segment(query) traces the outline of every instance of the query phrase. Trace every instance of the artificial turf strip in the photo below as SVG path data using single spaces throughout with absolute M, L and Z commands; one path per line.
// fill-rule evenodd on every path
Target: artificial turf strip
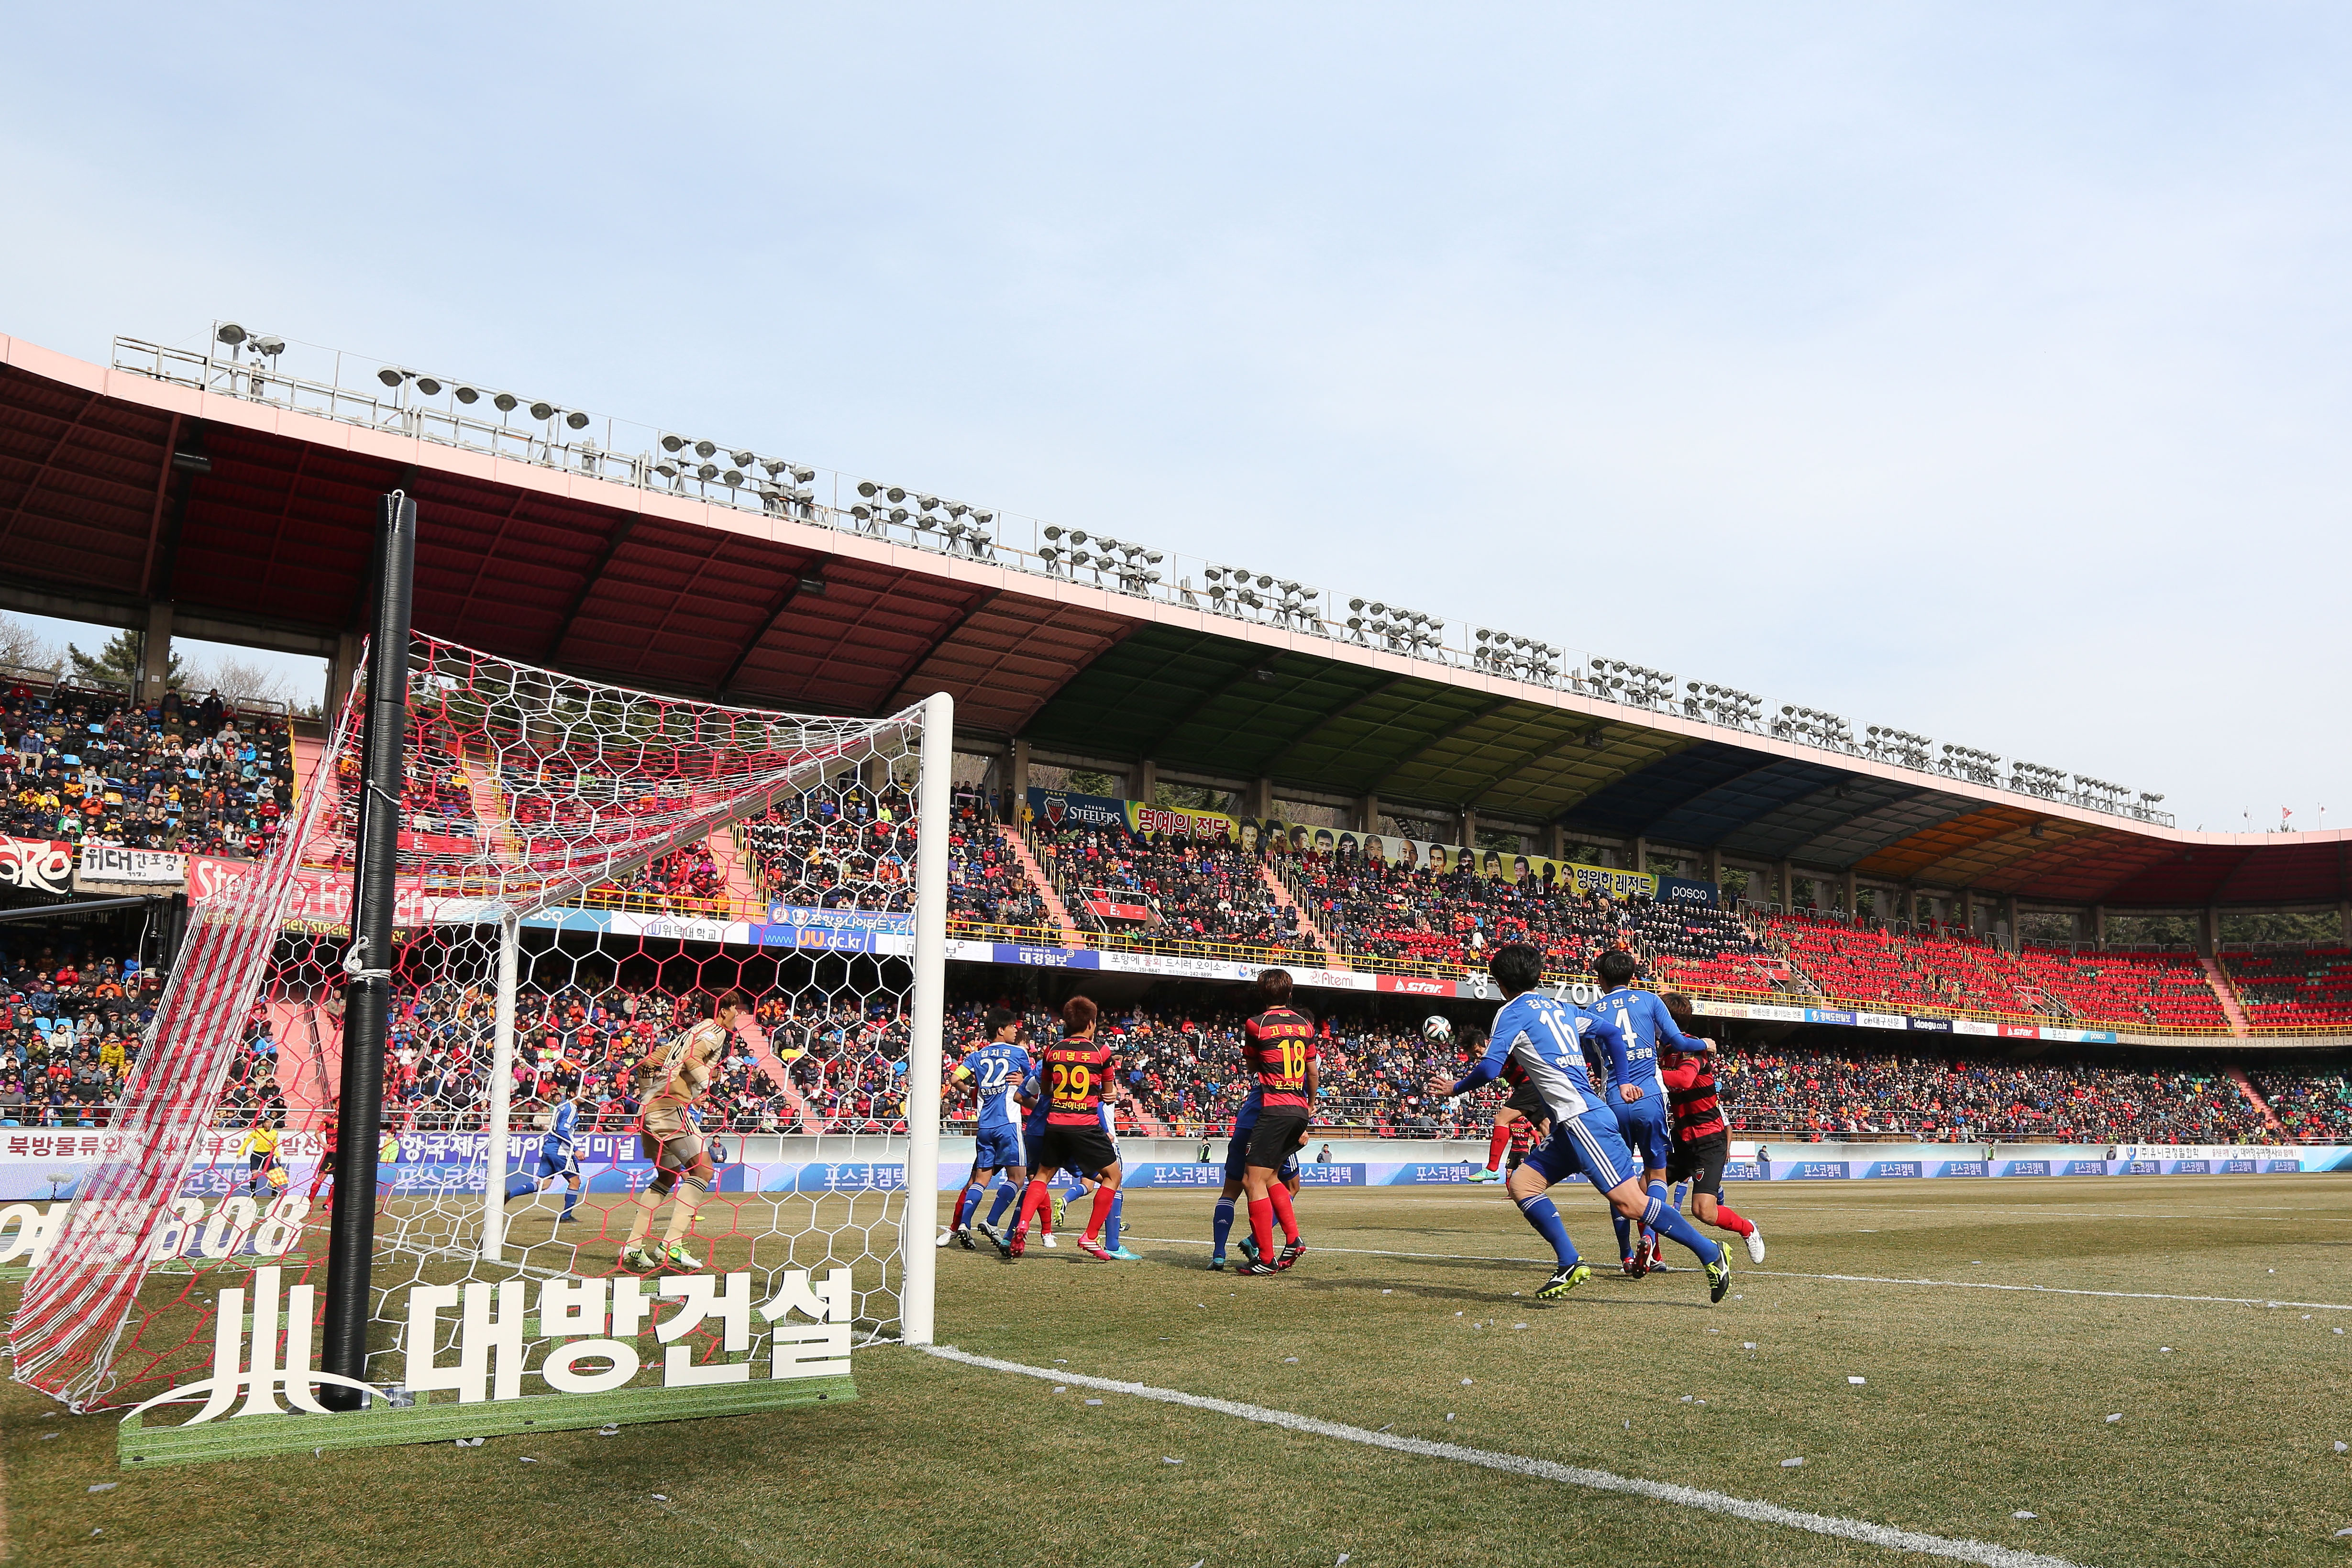
M 2352 1517 L 2352 1468 L 2331 1447 L 2351 1435 L 2352 1312 L 1788 1279 L 1783 1270 L 2352 1303 L 2352 1187 L 2338 1178 L 2252 1177 L 1748 1186 L 1733 1201 L 1764 1226 L 1773 1255 L 1712 1310 L 1692 1271 L 1630 1282 L 1604 1275 L 1557 1307 L 1530 1300 L 1541 1266 L 1339 1253 L 1339 1247 L 1529 1257 L 1531 1235 L 1493 1192 L 1310 1194 L 1301 1208 L 1314 1252 L 1292 1276 L 1259 1281 L 1202 1272 L 1203 1248 L 1131 1238 L 1146 1263 L 1108 1267 L 1037 1249 L 1018 1268 L 953 1249 L 941 1258 L 940 1337 L 971 1352 L 1695 1488 L 2093 1564 L 2340 1563 Z M 672 1561 L 683 1563 L 1157 1564 L 1481 1564 L 1571 1551 L 1658 1563 L 1891 1563 L 1887 1550 L 1532 1480 L 936 1361 L 894 1349 L 859 1352 L 855 1405 L 711 1422 L 254 1462 L 121 1475 L 107 1418 L 50 1418 L 47 1402 L 13 1386 L 0 1400 L 15 1560 L 202 1563 Z M 1135 1237 L 1203 1234 L 1206 1195 L 1137 1193 L 1128 1202 Z M 1611 1251 L 1598 1205 L 1562 1204 L 1580 1244 Z

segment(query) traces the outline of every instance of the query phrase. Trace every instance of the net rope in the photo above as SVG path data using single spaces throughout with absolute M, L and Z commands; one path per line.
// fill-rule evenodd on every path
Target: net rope
M 498 922 L 579 900 L 589 889 L 628 877 L 738 819 L 761 815 L 843 770 L 910 755 L 921 724 L 919 707 L 883 720 L 793 715 L 652 694 L 564 675 L 419 634 L 412 637 L 395 896 L 402 950 L 494 948 Z M 202 1343 L 203 1314 L 182 1311 L 163 1336 L 170 1344 L 126 1359 L 123 1341 L 148 1331 L 141 1292 L 184 1209 L 201 1145 L 216 1131 L 227 1079 L 252 1026 L 271 1015 L 262 993 L 270 975 L 308 972 L 305 1023 L 314 1047 L 341 966 L 321 964 L 321 943 L 348 930 L 363 762 L 364 679 L 355 682 L 286 830 L 264 859 L 192 909 L 190 928 L 111 1121 L 111 1151 L 89 1171 L 29 1280 L 9 1329 L 15 1376 L 84 1412 L 121 1402 L 125 1360 L 141 1361 L 139 1386 L 169 1352 Z M 391 1226 L 391 1245 L 450 1249 L 465 1245 L 457 1225 L 437 1215 L 428 1242 L 407 1222 Z M 305 1070 L 326 1090 L 330 1053 L 311 1049 Z M 191 1286 L 174 1300 L 181 1308 L 202 1299 Z

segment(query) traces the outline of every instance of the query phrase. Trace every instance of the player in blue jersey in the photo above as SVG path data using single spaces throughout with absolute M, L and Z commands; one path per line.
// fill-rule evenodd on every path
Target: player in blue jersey
M 1553 1247 L 1558 1267 L 1536 1296 L 1555 1300 L 1590 1278 L 1547 1191 L 1557 1181 L 1581 1173 L 1625 1217 L 1647 1224 L 1695 1251 L 1706 1268 L 1712 1302 L 1723 1299 L 1732 1276 L 1725 1252 L 1669 1207 L 1662 1184 L 1644 1190 L 1634 1158 L 1626 1147 L 1615 1117 L 1591 1079 L 1580 1037 L 1587 1032 L 1603 1047 L 1619 1095 L 1636 1088 L 1627 1081 L 1626 1041 L 1612 1021 L 1595 1017 L 1580 1032 L 1578 1009 L 1537 991 L 1542 978 L 1542 953 L 1529 943 L 1511 942 L 1496 949 L 1487 968 L 1507 998 L 1496 1018 L 1486 1055 L 1458 1081 L 1437 1078 L 1429 1091 L 1448 1099 L 1468 1092 L 1498 1076 L 1507 1061 L 1517 1060 L 1546 1100 L 1553 1128 L 1550 1138 L 1512 1173 L 1506 1186 L 1531 1226 Z
M 1663 1184 L 1674 1145 L 1668 1092 L 1659 1060 L 1661 1049 L 1693 1050 L 1699 1048 L 1684 1035 L 1658 994 L 1632 986 L 1637 965 L 1630 952 L 1612 950 L 1599 956 L 1594 969 L 1604 994 L 1583 1011 L 1612 1026 L 1625 1039 L 1626 1071 L 1622 1078 L 1612 1076 L 1608 1102 L 1630 1150 L 1643 1162 L 1644 1186 Z M 1626 1275 L 1639 1279 L 1658 1262 L 1655 1231 L 1644 1225 L 1638 1229 L 1622 1214 L 1614 1219 L 1621 1258 Z M 1621 1091 L 1628 1084 L 1641 1092 L 1628 1100 Z
M 1034 1068 L 1028 1052 L 1018 1041 L 1020 1016 L 1008 1008 L 992 1007 L 984 1019 L 989 1042 L 968 1054 L 951 1076 L 955 1081 L 974 1080 L 977 1125 L 977 1152 L 966 1183 L 956 1197 L 950 1225 L 940 1232 L 936 1245 L 945 1247 L 952 1239 L 969 1249 L 976 1248 L 970 1233 L 971 1212 L 990 1183 L 1000 1178 L 1016 1185 L 1024 1180 L 1029 1156 L 1017 1098 Z
M 575 1209 L 583 1186 L 578 1156 L 578 1107 L 576 1084 L 562 1084 L 552 1095 L 540 1152 L 535 1192 L 543 1194 L 554 1182 L 562 1181 L 568 1188 L 558 1223 L 576 1222 Z
M 1244 1191 L 1246 1157 L 1262 1107 L 1262 1090 L 1254 1083 L 1236 1112 L 1225 1158 L 1225 1181 L 1213 1213 L 1213 1256 L 1207 1267 L 1213 1271 L 1224 1271 L 1227 1267 L 1225 1253 L 1227 1240 L 1236 1215 L 1235 1201 Z M 1301 1177 L 1295 1150 L 1278 1172 L 1276 1179 L 1295 1197 L 1298 1190 Z M 1241 1245 L 1247 1262 L 1254 1264 L 1259 1260 L 1254 1237 L 1245 1234 Z

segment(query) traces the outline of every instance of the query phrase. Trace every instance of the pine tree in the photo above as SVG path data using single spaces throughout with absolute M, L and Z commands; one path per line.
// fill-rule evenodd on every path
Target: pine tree
M 68 654 L 72 676 L 78 679 L 109 681 L 135 687 L 140 674 L 142 639 L 140 634 L 126 630 L 116 633 L 95 655 L 84 653 L 78 646 L 68 644 Z M 184 672 L 182 658 L 175 649 L 170 657 L 167 679 L 170 689 L 178 689 L 183 684 Z

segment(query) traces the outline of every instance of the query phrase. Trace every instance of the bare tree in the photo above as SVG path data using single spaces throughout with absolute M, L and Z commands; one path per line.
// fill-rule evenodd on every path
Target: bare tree
M 28 670 L 48 670 L 56 668 L 61 660 L 58 648 L 40 636 L 29 624 L 15 616 L 0 611 L 0 665 Z
M 193 694 L 216 690 L 232 703 L 254 700 L 290 702 L 292 689 L 283 673 L 226 653 L 193 666 L 184 682 L 183 690 Z

